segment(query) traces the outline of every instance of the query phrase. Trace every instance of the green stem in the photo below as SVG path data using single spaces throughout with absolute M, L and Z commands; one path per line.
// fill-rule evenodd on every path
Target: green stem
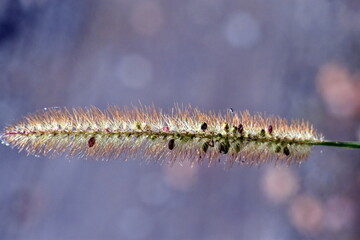
M 359 148 L 360 148 L 360 142 L 346 142 L 332 141 L 324 140 L 326 141 L 316 142 L 311 143 L 311 145 L 332 146 L 333 147 L 354 148 L 352 149 Z

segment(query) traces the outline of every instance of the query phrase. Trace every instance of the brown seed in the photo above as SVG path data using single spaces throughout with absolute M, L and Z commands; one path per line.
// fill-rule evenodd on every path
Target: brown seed
M 230 144 L 227 142 L 221 142 L 219 145 L 219 152 L 225 154 L 227 154 L 230 148 Z
M 272 134 L 273 130 L 273 129 L 272 125 L 269 125 L 267 131 L 268 129 L 268 133 L 271 134 Z
M 140 122 L 136 122 L 135 127 L 137 128 L 135 129 L 141 130 L 141 123 Z
M 228 123 L 224 123 L 223 125 L 223 129 L 227 132 L 229 131 L 229 127 Z
M 284 154 L 287 156 L 291 155 L 290 154 L 290 152 L 288 148 L 289 147 L 285 147 L 283 150 Z
M 88 141 L 88 147 L 90 147 L 90 148 L 94 146 L 96 142 L 95 137 L 91 137 Z
M 202 146 L 202 150 L 206 153 L 209 147 L 209 142 L 205 142 Z
M 169 150 L 173 150 L 175 146 L 175 141 L 176 140 L 173 139 L 169 140 L 168 145 Z
M 207 124 L 205 121 L 203 124 L 202 122 L 201 129 L 203 131 L 205 131 L 207 128 Z
M 244 125 L 240 124 L 238 126 L 238 131 L 241 135 L 243 132 L 243 126 Z
M 280 146 L 276 146 L 274 150 L 276 152 L 274 153 L 279 153 L 281 151 L 281 147 Z
M 261 137 L 265 137 L 265 130 L 263 129 L 261 129 L 260 134 Z
M 239 153 L 241 149 L 241 147 L 240 143 L 236 143 L 234 147 L 235 153 Z
M 237 127 L 235 126 L 233 126 L 231 132 L 232 130 L 232 132 L 234 135 L 237 131 Z

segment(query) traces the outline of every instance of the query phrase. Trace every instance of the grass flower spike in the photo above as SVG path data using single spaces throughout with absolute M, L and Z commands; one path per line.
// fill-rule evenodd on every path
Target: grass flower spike
M 244 164 L 257 165 L 268 162 L 295 163 L 300 163 L 307 158 L 313 145 L 322 145 L 360 148 L 360 143 L 324 141 L 322 136 L 316 133 L 311 125 L 307 122 L 300 120 L 290 121 L 276 117 L 267 117 L 261 114 L 250 115 L 248 111 L 239 113 L 231 111 L 223 115 L 212 112 L 203 112 L 196 108 L 188 108 L 175 107 L 168 114 L 153 107 L 137 107 L 121 109 L 115 106 L 103 111 L 95 107 L 85 108 L 68 109 L 51 108 L 28 116 L 17 123 L 7 126 L 2 134 L 2 141 L 21 150 L 26 150 L 29 154 L 52 155 L 64 154 L 70 157 L 90 157 L 103 160 L 121 158 L 127 159 L 136 157 L 140 157 L 147 160 L 173 163 L 189 161 L 193 164 L 203 162 L 209 165 L 220 162 L 231 165 L 235 164 Z

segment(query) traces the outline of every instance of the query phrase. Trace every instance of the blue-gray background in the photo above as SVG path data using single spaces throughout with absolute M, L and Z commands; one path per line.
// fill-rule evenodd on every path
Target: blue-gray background
M 103 108 L 110 104 L 122 106 L 139 102 L 167 109 L 175 103 L 190 104 L 206 110 L 226 111 L 230 107 L 236 110 L 248 109 L 252 112 L 265 112 L 289 118 L 305 118 L 330 139 L 349 140 L 360 140 L 360 2 L 356 0 L 170 0 L 76 0 L 0 0 L 0 121 L 1 127 L 41 108 L 55 106 L 73 107 L 95 105 Z M 175 166 L 145 165 L 139 160 L 102 162 L 27 156 L 0 144 L 0 239 L 190 239 L 262 239 L 266 240 L 299 239 L 359 239 L 360 235 L 360 156 L 359 151 L 323 148 L 316 148 L 308 161 L 300 166 L 277 168 L 271 166 L 234 168 L 226 171 L 220 166 L 209 168 L 203 166 L 192 168 Z

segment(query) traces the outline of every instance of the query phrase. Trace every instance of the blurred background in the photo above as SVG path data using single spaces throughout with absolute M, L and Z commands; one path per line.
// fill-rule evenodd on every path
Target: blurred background
M 103 109 L 108 105 L 151 104 L 164 109 L 170 109 L 174 103 L 191 104 L 205 110 L 225 111 L 229 108 L 274 114 L 289 118 L 305 118 L 329 139 L 360 141 L 360 0 L 186 0 L 182 1 L 148 0 L 0 0 L 0 124 L 1 128 L 27 114 L 46 107 L 59 106 L 73 107 L 95 105 Z M 28 156 L 1 144 L 0 149 L 0 239 L 128 239 L 132 240 L 151 239 L 223 240 L 246 239 L 268 240 L 303 239 L 360 239 L 360 151 L 316 147 L 309 160 L 300 166 L 280 167 L 269 166 L 235 168 L 226 170 L 221 166 L 209 168 L 202 166 L 191 167 L 147 165 L 139 159 L 102 162 Z

